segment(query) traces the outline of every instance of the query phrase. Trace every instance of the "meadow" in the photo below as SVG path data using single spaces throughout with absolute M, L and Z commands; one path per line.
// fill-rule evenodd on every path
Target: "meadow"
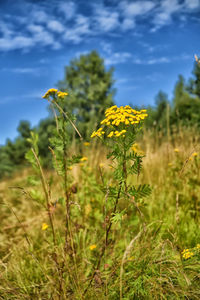
M 131 112 L 129 107 L 121 109 L 120 114 L 132 113 L 143 117 L 129 125 L 125 119 L 120 123 L 109 124 L 109 110 L 105 121 L 107 128 L 118 127 L 118 131 L 112 131 L 104 133 L 103 129 L 94 132 L 90 141 L 75 139 L 71 142 L 67 136 L 67 125 L 79 133 L 72 119 L 64 115 L 59 102 L 65 95 L 52 91 L 45 96 L 51 100 L 56 110 L 57 135 L 52 140 L 53 147 L 46 150 L 51 152 L 54 160 L 54 168 L 50 170 L 43 170 L 37 147 L 37 136 L 33 134 L 30 140 L 32 148 L 26 156 L 32 166 L 16 172 L 11 178 L 2 180 L 0 184 L 0 215 L 1 219 L 0 236 L 0 299 L 200 299 L 200 233 L 199 229 L 200 209 L 200 152 L 199 145 L 200 135 L 196 128 L 177 128 L 165 135 L 155 128 L 151 130 L 142 129 L 142 120 L 148 115 L 147 111 Z M 116 107 L 111 110 L 111 115 L 118 114 Z M 107 137 L 108 143 L 103 142 Z M 103 134 L 108 136 L 103 139 Z

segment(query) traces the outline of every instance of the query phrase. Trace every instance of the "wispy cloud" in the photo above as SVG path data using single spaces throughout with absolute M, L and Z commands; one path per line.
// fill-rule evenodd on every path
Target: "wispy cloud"
M 155 25 L 155 27 L 151 30 L 154 31 L 155 31 L 164 25 L 171 23 L 172 19 L 172 15 L 178 12 L 180 12 L 183 7 L 183 5 L 178 3 L 180 2 L 177 0 L 163 0 L 161 3 L 161 4 L 157 11 L 153 20 L 153 22 Z
M 177 61 L 181 61 L 185 60 L 192 59 L 191 55 L 190 55 L 183 53 L 178 56 L 172 56 L 168 57 L 164 56 L 159 57 L 155 56 L 156 57 L 150 57 L 142 59 L 137 57 L 134 57 L 131 62 L 134 64 L 143 65 L 149 65 L 162 64 L 171 63 Z
M 127 17 L 134 17 L 142 15 L 144 15 L 153 9 L 155 6 L 156 5 L 155 2 L 151 1 L 140 1 L 132 2 L 132 3 L 127 1 L 123 1 L 122 3 L 121 1 L 120 7 L 122 10 L 123 14 Z
M 59 33 L 61 33 L 65 31 L 65 28 L 59 21 L 55 20 L 50 20 L 47 24 L 48 29 L 49 29 L 54 32 Z
M 61 2 L 59 3 L 57 8 L 59 12 L 60 13 L 64 15 L 66 20 L 69 20 L 73 18 L 76 12 L 77 8 L 75 3 L 71 1 L 67 2 Z
M 66 29 L 63 39 L 66 41 L 71 41 L 75 43 L 78 43 L 82 41 L 85 37 L 90 35 L 91 33 L 89 26 L 90 28 L 90 23 L 89 18 L 86 17 L 82 15 L 78 15 L 77 14 L 75 23 L 72 28 L 68 29 Z
M 110 55 L 110 56 L 105 58 L 105 64 L 108 65 L 114 65 L 123 63 L 127 62 L 128 59 L 129 61 L 132 55 L 130 54 L 132 53 L 126 52 L 115 52 Z
M 196 9 L 200 7 L 200 1 L 198 0 L 185 0 L 185 4 L 186 8 L 191 9 L 191 10 Z
M 178 16 L 180 22 L 186 22 L 189 15 L 193 16 L 200 11 L 200 0 L 168 0 L 156 1 L 152 0 L 134 1 L 123 0 L 118 2 L 113 0 L 106 2 L 102 1 L 98 3 L 86 2 L 83 8 L 82 1 L 67 1 L 61 0 L 57 1 L 49 0 L 29 2 L 24 0 L 21 0 L 18 5 L 15 2 L 15 10 L 11 13 L 0 14 L 0 31 L 1 35 L 0 42 L 0 51 L 7 51 L 21 49 L 27 51 L 34 47 L 42 48 L 47 46 L 53 49 L 60 49 L 64 44 L 69 42 L 76 44 L 81 43 L 84 39 L 92 37 L 102 37 L 120 35 L 130 32 L 135 35 L 142 23 L 150 32 L 155 32 L 164 26 L 169 25 L 173 22 L 175 16 Z
M 109 9 L 105 7 L 98 5 L 97 4 L 94 8 L 94 11 L 93 22 L 97 24 L 95 24 L 96 29 L 104 32 L 108 32 L 114 30 L 115 30 L 120 26 L 119 17 L 119 12 L 116 11 L 118 10 Z
M 19 74 L 25 75 L 23 74 L 29 74 L 37 76 L 39 76 L 41 72 L 41 68 L 4 68 L 0 71 L 7 72 L 9 72 Z
M 2 103 L 2 105 L 15 101 L 15 103 L 18 102 L 24 101 L 23 102 L 27 100 L 41 99 L 43 94 L 44 94 L 44 91 L 36 91 L 38 92 L 34 92 L 29 94 L 23 94 L 19 96 L 19 95 L 12 96 L 8 96 L 2 97 L 0 99 L 0 106 Z

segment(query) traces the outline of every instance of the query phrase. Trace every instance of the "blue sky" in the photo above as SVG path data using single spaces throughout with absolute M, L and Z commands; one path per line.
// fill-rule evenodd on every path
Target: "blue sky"
M 118 105 L 132 104 L 143 105 L 154 104 L 154 98 L 159 90 L 163 90 L 172 98 L 174 85 L 180 73 L 187 79 L 191 76 L 194 62 L 194 54 L 200 55 L 200 0 L 147 0 L 141 1 L 116 0 L 98 1 L 78 0 L 74 1 L 62 0 L 36 0 L 32 1 L 24 0 L 0 0 L 0 78 L 1 86 L 0 109 L 0 144 L 4 143 L 7 138 L 15 138 L 17 134 L 16 128 L 20 120 L 29 120 L 32 126 L 36 125 L 39 120 L 48 116 L 47 105 L 41 97 L 47 89 L 55 87 L 57 82 L 64 78 L 64 66 L 69 65 L 69 60 L 96 49 L 104 59 L 106 67 L 114 66 L 115 70 L 114 74 L 116 91 L 115 100 Z

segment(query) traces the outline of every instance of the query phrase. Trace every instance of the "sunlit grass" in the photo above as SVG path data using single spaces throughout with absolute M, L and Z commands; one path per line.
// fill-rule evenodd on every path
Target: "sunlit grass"
M 60 199 L 60 182 L 55 171 L 46 171 L 45 175 L 51 182 L 53 201 L 51 208 L 56 232 L 57 246 L 53 248 L 53 242 L 50 227 L 42 230 L 43 223 L 50 226 L 46 210 L 42 203 L 44 197 L 40 181 L 31 169 L 21 172 L 10 179 L 0 183 L 1 214 L 1 230 L 0 257 L 1 279 L 0 296 L 5 299 L 105 299 L 105 293 L 109 299 L 119 299 L 120 291 L 120 283 L 124 299 L 199 299 L 200 295 L 199 282 L 199 274 L 200 268 L 198 254 L 186 259 L 181 255 L 184 249 L 196 247 L 200 240 L 199 225 L 199 185 L 200 177 L 199 170 L 200 158 L 196 135 L 184 131 L 178 136 L 172 136 L 170 141 L 159 142 L 155 146 L 155 139 L 146 134 L 143 139 L 138 141 L 139 148 L 146 153 L 143 165 L 143 170 L 137 180 L 141 183 L 149 182 L 153 188 L 152 194 L 141 203 L 134 207 L 134 213 L 126 212 L 120 222 L 114 223 L 110 237 L 109 246 L 105 254 L 101 268 L 96 274 L 93 282 L 85 297 L 83 293 L 89 281 L 91 269 L 101 250 L 105 223 L 103 211 L 106 199 L 100 187 L 103 179 L 106 184 L 113 186 L 113 171 L 106 157 L 106 149 L 101 145 L 96 146 L 96 140 L 88 146 L 82 145 L 82 157 L 88 157 L 72 168 L 74 192 L 71 199 L 73 203 L 72 214 L 73 233 L 76 247 L 78 277 L 74 275 L 76 271 L 66 256 L 63 248 L 65 229 L 65 217 L 62 199 Z M 55 264 L 55 253 L 59 263 L 60 269 Z M 123 210 L 125 204 L 122 200 L 120 206 Z M 59 294 L 62 286 L 62 295 Z

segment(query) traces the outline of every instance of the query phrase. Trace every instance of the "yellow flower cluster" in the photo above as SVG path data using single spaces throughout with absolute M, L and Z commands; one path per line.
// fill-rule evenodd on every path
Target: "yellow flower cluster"
M 199 153 L 196 152 L 192 153 L 192 154 L 189 158 L 189 160 L 192 160 L 199 155 L 197 154 Z
M 134 109 L 133 109 L 128 105 L 124 107 L 123 106 L 119 107 L 115 105 L 107 109 L 105 113 L 105 117 L 106 117 L 101 123 L 101 125 L 105 125 L 112 128 L 117 129 L 115 128 L 122 125 L 121 131 L 115 130 L 112 131 L 106 136 L 110 138 L 113 137 L 119 137 L 122 135 L 124 138 L 126 131 L 127 126 L 138 124 L 148 116 L 145 109 L 143 110 L 138 111 Z M 105 132 L 102 127 L 95 131 L 93 132 L 91 136 L 92 138 L 96 136 L 101 137 Z
M 97 246 L 94 244 L 89 247 L 92 252 L 95 248 L 96 249 Z
M 95 137 L 96 136 L 101 137 L 104 133 L 105 135 L 105 131 L 103 131 L 103 128 L 99 128 L 96 132 L 94 131 L 91 136 L 91 138 Z
M 48 224 L 44 223 L 42 223 L 42 229 L 43 231 L 47 229 L 49 227 Z
M 142 151 L 137 143 L 133 144 L 131 148 L 133 152 L 137 153 L 139 155 L 144 155 L 144 152 Z
M 113 136 L 118 137 L 124 134 L 125 132 L 126 134 L 126 130 L 116 131 L 118 130 L 114 131 L 111 131 L 108 135 L 107 137 L 111 138 Z
M 189 249 L 184 249 L 181 254 L 183 255 L 181 256 L 185 259 L 188 259 L 192 257 L 194 255 L 193 251 L 192 253 Z
M 87 157 L 83 157 L 79 160 L 82 162 L 87 161 L 89 159 Z
M 68 95 L 68 93 L 59 91 L 56 89 L 52 88 L 48 90 L 43 97 L 44 98 L 46 99 L 47 98 L 50 96 L 56 96 L 56 94 L 58 98 L 64 99 L 64 97 Z
M 106 110 L 105 114 L 106 118 L 101 122 L 101 124 L 105 124 L 108 126 L 111 124 L 117 126 L 118 126 L 121 124 L 129 125 L 130 124 L 138 124 L 140 121 L 145 119 L 148 115 L 146 114 L 146 110 L 137 111 L 133 109 L 128 105 L 124 107 L 123 106 L 119 107 L 119 108 L 115 105 Z
M 86 147 L 90 145 L 90 143 L 88 142 L 84 142 L 84 146 L 86 146 Z
M 184 249 L 181 254 L 183 255 L 181 256 L 185 259 L 188 259 L 195 255 L 200 254 L 200 244 L 197 244 L 197 246 L 190 249 Z
M 58 93 L 57 91 L 57 96 L 62 99 L 64 99 L 64 97 L 68 95 L 68 93 L 59 91 Z

